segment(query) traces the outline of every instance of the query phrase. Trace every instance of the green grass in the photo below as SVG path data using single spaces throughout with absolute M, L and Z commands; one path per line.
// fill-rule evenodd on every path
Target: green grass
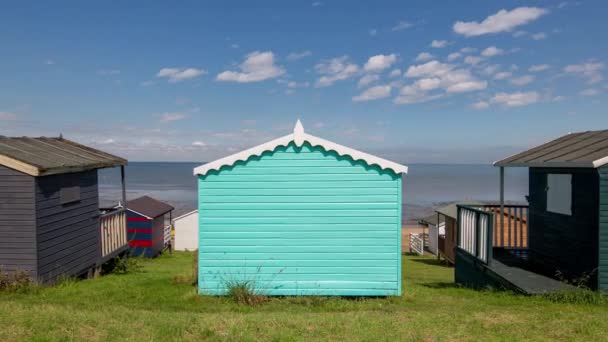
M 55 287 L 35 290 L 29 293 L 0 293 L 0 341 L 23 340 L 196 340 L 347 340 L 471 340 L 602 340 L 608 337 L 608 305 L 557 304 L 545 298 L 521 296 L 503 292 L 476 291 L 453 286 L 453 269 L 438 265 L 434 259 L 409 256 L 403 258 L 404 292 L 402 297 L 355 299 L 304 297 L 273 298 L 258 306 L 238 305 L 228 298 L 198 296 L 193 286 L 174 280 L 175 276 L 187 277 L 191 270 L 192 257 L 184 252 L 143 262 L 140 271 L 123 275 L 110 275 L 96 279 L 80 281 L 67 281 Z

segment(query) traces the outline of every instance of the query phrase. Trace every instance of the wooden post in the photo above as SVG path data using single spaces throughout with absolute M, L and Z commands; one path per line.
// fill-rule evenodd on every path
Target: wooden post
M 122 232 L 124 237 L 124 241 L 127 241 L 127 216 L 126 212 L 127 206 L 126 193 L 125 172 L 125 166 L 123 165 L 122 164 L 120 168 L 121 172 L 121 177 L 122 195 L 122 199 L 124 215 L 124 232 Z
M 504 174 L 504 167 L 501 166 L 500 169 L 500 238 L 501 246 L 504 246 Z

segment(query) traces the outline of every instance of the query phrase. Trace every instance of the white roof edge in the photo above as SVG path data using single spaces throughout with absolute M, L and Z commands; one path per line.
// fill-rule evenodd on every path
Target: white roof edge
M 153 218 L 139 212 L 134 210 L 127 207 L 126 210 L 130 211 L 144 217 L 149 219 L 152 220 L 153 220 Z
M 258 156 L 267 151 L 272 151 L 280 146 L 286 146 L 293 141 L 300 148 L 305 142 L 309 142 L 312 146 L 321 146 L 327 151 L 334 151 L 341 156 L 345 155 L 350 156 L 354 161 L 361 160 L 365 162 L 369 165 L 376 165 L 384 169 L 390 169 L 397 174 L 408 173 L 408 167 L 379 157 L 338 144 L 306 133 L 299 119 L 296 123 L 293 134 L 290 134 L 240 152 L 194 168 L 193 175 L 203 175 L 212 170 L 218 170 L 222 167 L 232 165 L 238 161 L 244 161 L 253 156 Z
M 594 167 L 597 168 L 601 167 L 607 164 L 608 164 L 608 156 L 594 161 L 593 164 Z
M 191 215 L 198 212 L 198 208 L 187 213 L 181 215 L 177 217 L 172 219 L 173 223 L 174 222 L 178 220 Z

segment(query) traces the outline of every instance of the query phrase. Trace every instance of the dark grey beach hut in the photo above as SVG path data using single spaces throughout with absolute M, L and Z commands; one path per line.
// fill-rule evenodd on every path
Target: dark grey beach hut
M 608 130 L 570 133 L 557 139 L 497 162 L 493 165 L 500 167 L 501 200 L 500 208 L 459 206 L 458 243 L 456 251 L 456 282 L 477 286 L 498 285 L 528 293 L 539 293 L 564 288 L 557 280 L 582 281 L 589 287 L 608 293 Z M 504 201 L 504 171 L 505 167 L 529 167 L 529 206 L 507 205 Z
M 77 276 L 93 270 L 112 257 L 127 250 L 126 229 L 126 217 L 124 209 L 101 215 L 99 207 L 97 168 L 121 167 L 124 204 L 124 170 L 127 160 L 62 138 L 36 138 L 22 137 L 16 138 L 0 136 L 0 268 L 5 272 L 24 271 L 38 282 L 47 283 L 68 276 Z

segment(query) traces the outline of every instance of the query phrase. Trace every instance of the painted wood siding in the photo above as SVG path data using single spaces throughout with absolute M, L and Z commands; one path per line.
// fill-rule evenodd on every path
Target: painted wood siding
M 599 229 L 599 261 L 598 284 L 598 288 L 605 293 L 608 294 L 608 166 L 605 166 L 599 169 L 600 187 L 599 185 L 600 193 Z
M 535 260 L 540 261 L 547 269 L 547 273 L 562 272 L 565 277 L 580 278 L 583 273 L 595 273 L 589 285 L 593 287 L 597 284 L 597 275 L 595 271 L 598 266 L 598 229 L 599 177 L 596 169 L 578 168 L 530 168 L 529 179 L 530 202 L 529 215 L 529 245 Z M 547 173 L 565 173 L 572 174 L 572 215 L 565 215 L 548 212 L 546 208 Z
M 98 182 L 97 170 L 84 172 L 55 175 L 36 178 L 36 214 L 38 229 L 37 235 L 38 243 L 38 250 L 39 280 L 52 282 L 61 276 L 76 275 L 95 265 L 100 254 Z M 80 187 L 80 201 L 61 205 L 60 200 L 60 191 L 63 186 L 70 183 L 75 177 Z
M 199 178 L 199 289 L 202 294 L 224 294 L 228 283 L 235 281 L 253 281 L 257 290 L 270 295 L 401 295 L 401 177 L 389 171 L 384 171 L 306 144 L 300 149 L 293 146 L 279 148 L 217 172 L 213 171 Z
M 34 192 L 35 182 L 33 177 L 0 165 L 0 268 L 6 271 L 22 270 L 27 272 L 35 279 L 37 275 L 36 270 L 37 259 L 36 254 L 36 241 L 35 198 Z

